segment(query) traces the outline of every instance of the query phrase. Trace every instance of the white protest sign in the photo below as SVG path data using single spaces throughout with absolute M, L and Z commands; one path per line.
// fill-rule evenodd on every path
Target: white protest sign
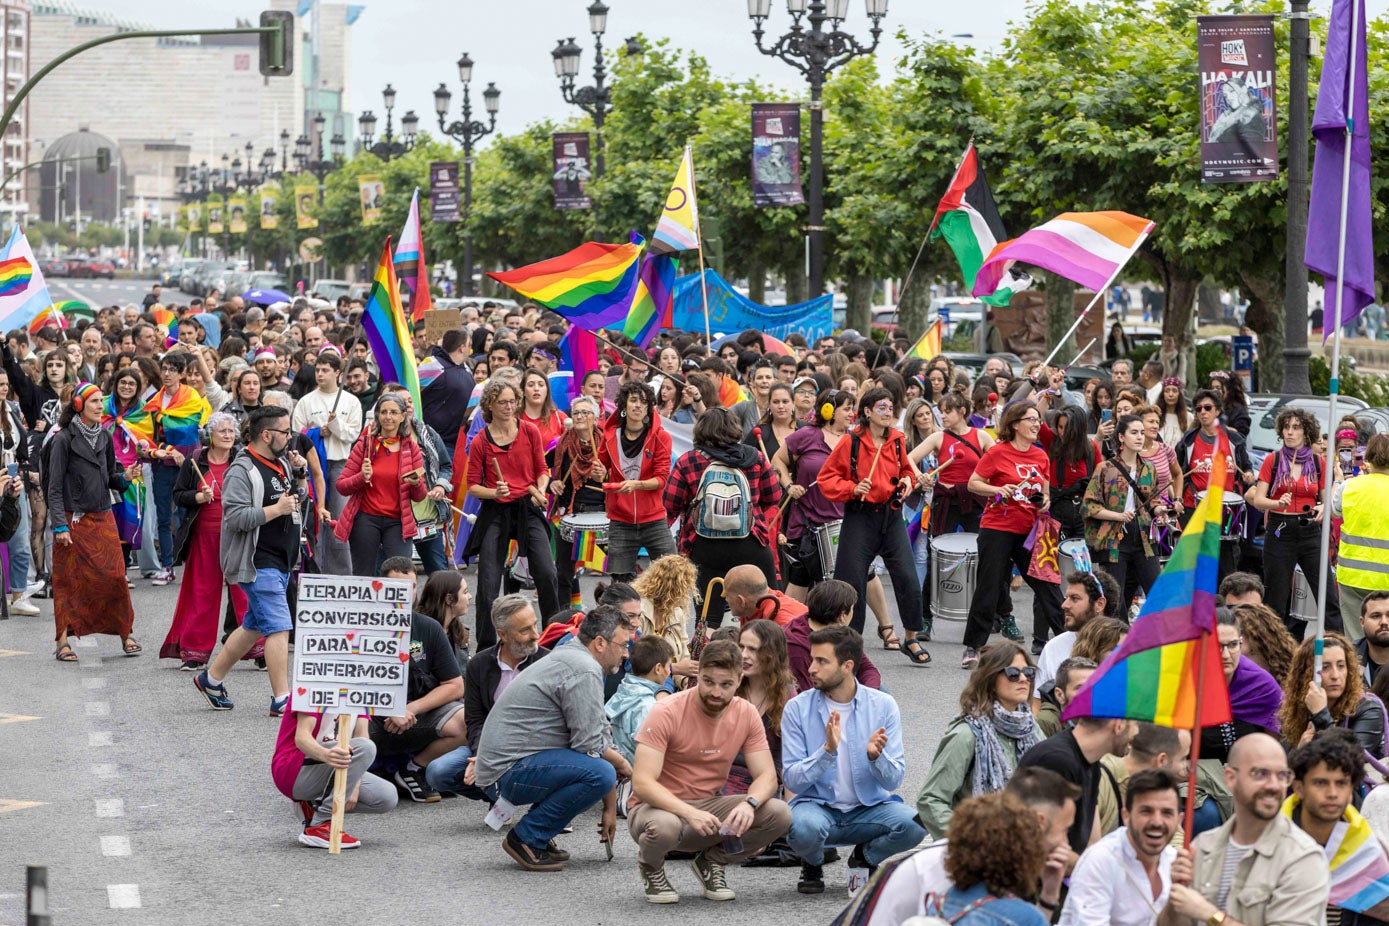
M 404 716 L 407 702 L 412 612 L 412 584 L 406 580 L 304 574 L 299 586 L 292 688 L 292 710 L 307 713 L 353 713 L 379 717 Z

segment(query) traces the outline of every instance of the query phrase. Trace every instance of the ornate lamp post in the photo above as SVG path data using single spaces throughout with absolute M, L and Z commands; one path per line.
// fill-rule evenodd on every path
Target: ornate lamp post
M 878 46 L 882 30 L 881 21 L 887 15 L 888 0 L 865 0 L 865 10 L 871 21 L 872 44 L 866 46 L 840 28 L 848 13 L 850 0 L 786 0 L 786 8 L 792 19 L 791 29 L 769 46 L 763 46 L 763 24 L 770 15 L 771 0 L 748 0 L 749 17 L 754 21 L 753 32 L 757 49 L 764 54 L 782 60 L 800 71 L 809 82 L 811 91 L 811 140 L 807 230 L 810 241 L 810 292 L 813 297 L 824 293 L 823 115 L 821 99 L 824 82 L 833 71 L 857 57 L 872 54 Z
M 185 204 L 205 204 L 210 188 L 211 171 L 206 161 L 202 161 L 198 166 L 189 165 L 184 179 L 179 180 L 177 186 L 179 194 Z M 199 237 L 200 242 L 199 253 L 206 257 L 206 217 L 205 214 L 200 222 Z
M 611 89 L 605 82 L 606 74 L 602 53 L 602 38 L 606 30 L 609 7 L 601 0 L 595 0 L 587 8 L 591 33 L 594 37 L 595 59 L 593 85 L 575 89 L 575 83 L 579 70 L 582 51 L 573 37 L 559 41 L 552 53 L 556 76 L 560 79 L 562 94 L 566 102 L 577 106 L 592 117 L 596 132 L 596 142 L 594 179 L 600 178 L 604 170 L 604 153 L 603 126 L 606 116 L 612 110 Z
M 495 128 L 501 92 L 490 82 L 482 94 L 489 121 L 485 124 L 472 118 L 470 87 L 474 62 L 465 52 L 457 62 L 459 78 L 463 88 L 461 113 L 462 118 L 446 125 L 445 118 L 450 107 L 451 95 L 445 83 L 441 83 L 434 93 L 436 111 L 440 131 L 462 144 L 464 153 L 463 200 L 463 220 L 465 224 L 462 296 L 474 295 L 474 277 L 473 242 L 470 220 L 472 196 L 472 172 L 474 144 L 493 132 Z
M 325 117 L 320 113 L 313 118 L 316 142 L 311 142 L 308 137 L 302 135 L 296 140 L 294 158 L 298 171 L 311 173 L 318 182 L 318 203 L 322 205 L 324 194 L 324 180 L 327 174 L 336 168 L 344 153 L 345 141 L 341 134 L 335 134 L 330 141 L 330 158 L 325 158 L 323 138 L 326 121 Z
M 383 107 L 386 113 L 385 129 L 380 141 L 375 141 L 376 116 L 369 109 L 359 116 L 358 125 L 360 138 L 359 149 L 370 152 L 383 161 L 389 161 L 402 156 L 414 147 L 419 120 L 413 110 L 406 112 L 401 121 L 402 136 L 398 141 L 394 134 L 392 114 L 397 93 L 389 83 L 382 92 Z

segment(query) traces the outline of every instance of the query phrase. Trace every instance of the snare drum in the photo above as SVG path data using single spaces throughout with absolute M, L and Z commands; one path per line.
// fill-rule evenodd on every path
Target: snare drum
M 1058 549 L 1058 565 L 1063 578 L 1073 572 L 1080 572 L 1089 573 L 1093 572 L 1093 566 L 1088 547 L 1083 539 L 1075 538 L 1060 542 Z
M 601 544 L 606 544 L 608 538 L 609 520 L 605 512 L 600 511 L 572 513 L 565 515 L 560 519 L 558 530 L 562 540 L 572 542 L 577 538 L 580 532 L 588 532 L 596 535 L 596 543 Z
M 823 578 L 829 580 L 834 578 L 834 574 L 840 537 L 843 522 L 841 518 L 811 528 L 821 562 Z
M 1294 571 L 1293 588 L 1290 604 L 1290 619 L 1308 624 L 1316 623 L 1319 619 L 1314 590 L 1310 586 L 1300 566 L 1296 566 Z
M 1175 547 L 1176 538 L 1180 533 L 1180 525 L 1174 515 L 1154 516 L 1149 529 L 1149 539 L 1154 552 L 1160 562 L 1165 564 L 1170 558 Z
M 1237 493 L 1225 491 L 1222 495 L 1221 541 L 1235 542 L 1243 538 L 1245 523 L 1245 502 L 1243 497 Z M 1204 490 L 1196 494 L 1197 505 L 1201 505 L 1209 490 Z
M 931 545 L 932 614 L 934 619 L 966 621 L 977 581 L 978 557 L 978 535 L 971 533 L 949 533 L 932 538 Z

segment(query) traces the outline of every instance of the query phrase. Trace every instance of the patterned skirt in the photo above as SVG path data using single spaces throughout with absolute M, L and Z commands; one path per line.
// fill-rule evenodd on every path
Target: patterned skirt
M 83 513 L 80 518 L 67 514 L 72 544 L 53 543 L 53 576 L 55 638 L 61 638 L 64 631 L 77 638 L 92 634 L 110 634 L 125 638 L 132 633 L 134 615 L 126 578 L 126 568 L 113 513 L 108 511 Z

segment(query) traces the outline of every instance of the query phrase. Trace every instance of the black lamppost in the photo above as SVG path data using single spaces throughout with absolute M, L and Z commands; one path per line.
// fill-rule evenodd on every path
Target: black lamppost
M 463 88 L 461 119 L 445 125 L 445 117 L 450 107 L 451 93 L 442 81 L 434 93 L 436 110 L 440 131 L 462 144 L 464 152 L 463 199 L 464 245 L 462 296 L 474 296 L 473 281 L 474 266 L 473 253 L 473 239 L 470 224 L 470 213 L 472 198 L 473 145 L 494 131 L 501 92 L 490 82 L 482 94 L 489 119 L 487 124 L 472 119 L 470 87 L 474 62 L 465 52 L 457 63 L 459 78 Z
M 406 112 L 401 121 L 402 136 L 398 141 L 393 132 L 392 114 L 395 103 L 396 92 L 389 83 L 382 92 L 383 105 L 386 112 L 385 129 L 380 141 L 374 141 L 377 118 L 369 109 L 360 115 L 358 123 L 360 139 L 359 150 L 366 150 L 386 162 L 402 156 L 414 147 L 419 119 L 413 110 Z
M 577 106 L 593 118 L 596 134 L 594 179 L 601 177 L 604 170 L 604 151 L 603 128 L 606 115 L 612 110 L 611 89 L 605 82 L 606 72 L 603 61 L 602 38 L 606 30 L 609 7 L 601 0 L 595 0 L 587 8 L 591 33 L 594 37 L 595 55 L 594 84 L 575 89 L 575 83 L 579 70 L 582 51 L 573 37 L 558 42 L 552 54 L 556 75 L 560 80 L 563 98 L 567 102 Z
M 848 14 L 850 0 L 786 0 L 786 7 L 792 18 L 792 28 L 768 48 L 763 45 L 763 24 L 770 14 L 771 0 L 748 0 L 748 13 L 754 24 L 753 34 L 759 51 L 788 63 L 804 74 L 811 87 L 811 141 L 807 231 L 810 242 L 810 293 L 812 297 L 822 295 L 824 291 L 823 116 L 821 99 L 824 81 L 833 71 L 857 57 L 872 54 L 877 48 L 882 30 L 881 21 L 887 14 L 888 0 L 865 0 L 865 10 L 871 21 L 872 45 L 862 46 L 856 38 L 839 28 Z
M 320 113 L 313 118 L 316 142 L 311 142 L 308 137 L 302 135 L 296 140 L 294 157 L 297 168 L 300 172 L 308 172 L 316 178 L 318 190 L 318 203 L 322 205 L 324 196 L 324 180 L 327 174 L 336 168 L 344 153 L 345 140 L 341 134 L 335 134 L 330 141 L 330 158 L 325 158 L 323 140 L 326 118 Z
M 183 179 L 179 180 L 177 186 L 179 194 L 185 204 L 200 203 L 200 210 L 204 208 L 210 189 L 209 185 L 211 172 L 206 161 L 202 161 L 199 165 L 189 166 Z M 200 244 L 199 253 L 206 257 L 206 215 L 200 222 L 199 236 Z
M 212 171 L 215 179 L 211 186 L 213 191 L 221 197 L 223 241 L 223 259 L 227 259 L 230 254 L 229 207 L 228 197 L 240 187 L 235 178 L 241 167 L 240 158 L 232 161 L 229 155 L 224 153 L 221 158 L 222 167 Z

